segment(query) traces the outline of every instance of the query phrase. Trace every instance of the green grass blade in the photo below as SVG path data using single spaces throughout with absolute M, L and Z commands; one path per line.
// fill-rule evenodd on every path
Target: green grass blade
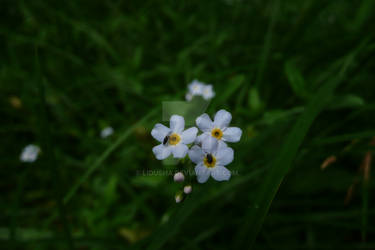
M 71 234 L 70 227 L 67 220 L 66 208 L 65 207 L 62 200 L 63 196 L 62 197 L 61 183 L 62 181 L 59 166 L 56 159 L 54 148 L 52 141 L 52 135 L 50 125 L 48 119 L 46 98 L 45 95 L 45 81 L 43 78 L 40 67 L 39 62 L 37 50 L 36 51 L 36 78 L 38 90 L 39 98 L 39 103 L 38 108 L 36 112 L 38 115 L 39 131 L 39 135 L 42 148 L 44 152 L 46 162 L 48 166 L 53 166 L 53 169 L 49 171 L 51 171 L 51 175 L 54 181 L 54 193 L 56 200 L 59 213 L 60 219 L 62 223 L 65 236 L 66 244 L 69 249 L 75 249 Z
M 210 106 L 210 111 L 214 112 L 218 107 L 222 107 L 223 104 L 229 100 L 229 98 L 237 94 L 240 87 L 244 85 L 245 81 L 245 79 L 244 75 L 237 75 L 233 77 L 228 81 L 229 83 L 223 92 L 213 100 L 211 105 Z
M 312 144 L 322 146 L 322 145 L 331 144 L 349 141 L 353 140 L 358 139 L 370 138 L 375 136 L 375 130 L 369 130 L 371 131 L 366 131 L 355 133 L 348 134 L 336 136 L 328 137 L 323 139 L 319 139 L 312 141 Z
M 262 83 L 265 70 L 266 66 L 267 59 L 269 56 L 271 48 L 271 44 L 273 36 L 274 29 L 279 12 L 280 4 L 280 2 L 281 1 L 277 0 L 273 2 L 271 19 L 269 24 L 265 38 L 264 44 L 261 55 L 256 78 L 255 83 L 255 87 L 258 88 Z
M 288 80 L 289 85 L 296 95 L 297 96 L 303 99 L 307 99 L 309 97 L 309 93 L 307 90 L 306 83 L 302 74 L 298 68 L 295 64 L 293 60 L 288 60 L 284 65 L 284 70 Z
M 333 79 L 323 86 L 319 90 L 309 103 L 305 111 L 299 118 L 285 142 L 283 147 L 272 164 L 270 170 L 261 186 L 256 200 L 249 210 L 245 218 L 243 227 L 240 228 L 236 240 L 236 249 L 240 249 L 246 246 L 252 246 L 254 243 L 273 200 L 277 192 L 279 187 L 290 168 L 301 144 L 314 120 L 329 102 L 333 94 L 335 89 L 343 80 L 348 68 L 359 49 L 357 49 L 348 55 L 338 75 L 333 77 Z
M 66 204 L 74 195 L 80 187 L 89 177 L 111 154 L 113 152 L 130 136 L 134 129 L 144 123 L 151 117 L 155 115 L 158 110 L 159 112 L 159 107 L 152 110 L 140 120 L 128 129 L 119 137 L 115 143 L 114 143 L 104 151 L 101 155 L 86 171 L 83 175 L 77 182 L 69 191 L 64 198 L 64 204 Z
M 364 242 L 367 240 L 368 231 L 369 211 L 369 205 L 370 189 L 368 184 L 366 180 L 363 180 L 362 195 L 362 202 L 361 221 L 361 237 Z

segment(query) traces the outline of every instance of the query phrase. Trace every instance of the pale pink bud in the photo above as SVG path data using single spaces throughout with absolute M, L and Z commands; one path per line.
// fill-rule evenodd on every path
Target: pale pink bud
M 174 177 L 174 181 L 177 182 L 183 182 L 185 178 L 183 174 L 184 173 L 179 172 L 175 174 Z
M 184 193 L 187 194 L 191 193 L 192 191 L 192 186 L 190 185 L 188 185 L 184 187 Z

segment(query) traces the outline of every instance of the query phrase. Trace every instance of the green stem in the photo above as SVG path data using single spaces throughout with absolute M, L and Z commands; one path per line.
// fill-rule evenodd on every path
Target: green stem
M 55 198 L 57 202 L 60 219 L 63 225 L 63 229 L 67 243 L 68 249 L 74 249 L 74 247 L 70 230 L 67 219 L 65 206 L 62 201 L 61 180 L 60 169 L 57 161 L 56 160 L 54 149 L 52 142 L 50 126 L 47 116 L 47 106 L 45 98 L 44 80 L 41 76 L 37 51 L 36 52 L 36 58 L 37 76 L 36 80 L 38 83 L 39 105 L 36 111 L 38 115 L 39 135 L 41 143 L 42 149 L 45 154 L 44 154 L 46 165 L 51 167 L 50 169 L 53 182 Z

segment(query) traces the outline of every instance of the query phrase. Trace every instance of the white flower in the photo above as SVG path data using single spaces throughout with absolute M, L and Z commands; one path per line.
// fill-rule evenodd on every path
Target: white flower
M 111 127 L 109 126 L 107 127 L 102 130 L 100 136 L 101 134 L 101 138 L 106 138 L 110 136 L 114 133 L 114 129 Z
M 192 147 L 189 151 L 189 156 L 192 161 L 196 164 L 195 170 L 197 177 L 198 183 L 205 183 L 211 175 L 213 179 L 219 181 L 225 181 L 230 179 L 231 173 L 228 169 L 224 167 L 233 161 L 234 153 L 233 149 L 229 148 L 225 144 L 221 144 L 214 138 L 210 137 L 202 143 L 202 148 L 196 145 Z
M 213 98 L 215 96 L 215 92 L 213 90 L 213 86 L 211 85 L 205 85 L 203 88 L 202 93 L 203 97 L 205 100 L 209 100 Z
M 159 123 L 155 125 L 155 126 L 151 132 L 152 136 L 162 144 L 154 147 L 152 150 L 158 160 L 162 160 L 168 157 L 172 153 L 175 158 L 183 158 L 186 156 L 188 149 L 187 144 L 193 143 L 195 141 L 198 130 L 195 126 L 184 131 L 185 122 L 183 117 L 178 115 L 172 115 L 170 119 L 170 128 L 167 127 Z
M 34 162 L 38 157 L 39 152 L 40 154 L 40 149 L 38 146 L 31 144 L 27 146 L 23 149 L 23 150 L 20 156 L 20 161 L 23 162 Z
M 213 90 L 213 86 L 209 84 L 209 85 L 206 84 L 197 80 L 193 80 L 188 86 L 188 92 L 185 96 L 185 97 L 187 101 L 191 101 L 194 96 L 202 96 L 205 100 L 209 100 L 213 98 L 215 96 L 215 92 Z
M 194 96 L 195 95 L 202 95 L 203 93 L 203 89 L 205 85 L 201 82 L 200 83 L 197 79 L 193 80 L 188 86 L 189 92 L 190 93 Z
M 175 174 L 174 177 L 174 181 L 177 182 L 183 182 L 185 178 L 186 177 L 182 174 L 184 173 L 179 172 Z
M 216 138 L 219 142 L 219 144 L 225 144 L 225 142 L 237 142 L 241 139 L 242 131 L 239 127 L 229 127 L 232 117 L 230 113 L 224 110 L 219 110 L 216 114 L 213 122 L 207 114 L 203 114 L 196 119 L 196 124 L 203 133 L 203 134 L 198 137 L 196 142 L 199 143 L 206 140 L 211 137 Z

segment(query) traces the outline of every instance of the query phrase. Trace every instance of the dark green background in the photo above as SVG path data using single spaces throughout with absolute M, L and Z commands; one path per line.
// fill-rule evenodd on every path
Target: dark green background
M 375 1 L 327 0 L 247 1 L 243 0 L 199 1 L 134 1 L 116 0 L 102 1 L 2 0 L 0 11 L 0 249 L 248 249 L 346 249 L 375 248 L 374 205 L 374 182 L 371 176 L 364 178 L 372 165 L 363 166 L 365 156 L 372 157 L 373 146 L 370 142 L 374 136 L 375 52 L 374 26 Z M 141 171 L 175 169 L 156 160 L 151 150 L 158 143 L 149 135 L 153 126 L 162 120 L 162 101 L 183 101 L 189 82 L 196 78 L 214 85 L 216 95 L 206 111 L 211 115 L 223 108 L 233 114 L 232 124 L 242 128 L 244 132 L 241 142 L 234 144 L 235 158 L 228 168 L 238 173 L 228 182 L 216 182 L 211 179 L 204 185 L 194 184 L 192 194 L 181 204 L 174 204 L 174 194 L 180 187 L 172 182 L 172 176 L 143 176 Z M 42 153 L 36 162 L 29 164 L 19 162 L 21 148 L 31 143 L 41 145 Z M 114 126 L 115 134 L 107 139 L 100 139 L 100 130 L 108 125 Z M 319 166 L 332 154 L 338 159 L 323 171 Z

